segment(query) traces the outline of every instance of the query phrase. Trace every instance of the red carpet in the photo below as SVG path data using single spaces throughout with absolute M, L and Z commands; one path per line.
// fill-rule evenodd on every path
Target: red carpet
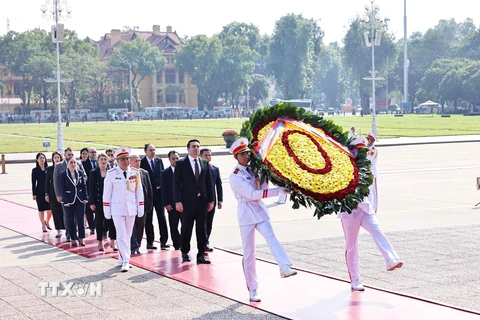
M 209 255 L 212 265 L 196 265 L 194 252 L 190 255 L 193 261 L 189 263 L 182 263 L 180 252 L 171 250 L 163 251 L 152 251 L 132 258 L 131 264 L 205 290 L 255 307 L 280 316 L 293 319 L 346 319 L 350 320 L 427 319 L 478 319 L 479 313 L 471 312 L 368 287 L 365 292 L 351 292 L 349 283 L 299 269 L 298 275 L 285 279 L 280 279 L 278 267 L 274 264 L 264 261 L 257 261 L 257 272 L 260 285 L 259 290 L 263 301 L 259 303 L 250 303 L 242 269 L 242 256 L 225 250 L 217 249 Z M 86 247 L 70 248 L 70 244 L 62 244 L 54 238 L 56 232 L 43 233 L 34 208 L 24 206 L 0 199 L 0 225 L 15 231 L 89 258 L 108 257 L 116 257 L 107 246 L 106 253 L 100 253 L 96 248 L 96 240 L 94 236 L 88 236 Z

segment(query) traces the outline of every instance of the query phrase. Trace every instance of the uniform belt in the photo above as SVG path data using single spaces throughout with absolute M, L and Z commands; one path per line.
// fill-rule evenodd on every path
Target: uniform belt
M 253 202 L 258 200 L 255 200 L 244 197 L 240 197 L 242 198 L 237 198 L 237 201 L 240 203 L 249 202 Z

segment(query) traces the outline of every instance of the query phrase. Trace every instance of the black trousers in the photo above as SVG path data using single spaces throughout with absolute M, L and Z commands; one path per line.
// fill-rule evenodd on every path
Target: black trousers
M 56 231 L 57 230 L 65 229 L 64 214 L 62 206 L 56 199 L 56 195 L 54 194 L 49 194 L 50 204 L 51 209 L 55 227 Z
M 168 216 L 170 231 L 171 236 L 174 248 L 177 249 L 182 247 L 182 243 L 181 236 L 179 230 L 179 223 L 181 219 L 181 213 L 179 213 L 174 207 L 172 210 L 168 211 Z
M 97 207 L 95 213 L 95 226 L 97 230 L 96 237 L 98 241 L 102 241 L 103 239 L 103 234 L 105 230 L 105 227 L 107 224 L 109 232 L 109 236 L 111 240 L 116 240 L 116 230 L 114 224 L 113 219 L 105 219 L 104 214 L 103 207 L 99 208 L 100 207 Z
M 131 240 L 131 250 L 132 252 L 139 249 L 141 247 L 141 243 L 143 238 L 144 232 L 145 223 L 146 219 L 146 215 L 144 215 L 140 218 L 137 216 L 135 219 L 132 235 Z
M 205 249 L 207 236 L 206 229 L 206 221 L 207 213 L 206 208 L 207 204 L 200 198 L 196 201 L 193 201 L 193 203 L 183 203 L 184 207 L 184 211 L 182 214 L 182 225 L 181 230 L 182 246 L 181 250 L 183 254 L 188 254 L 190 250 L 190 243 L 192 235 L 193 227 L 195 222 L 195 226 L 197 245 L 198 252 L 197 254 L 197 258 L 203 256 Z
M 94 218 L 94 213 L 91 209 L 89 205 L 86 206 L 85 214 L 87 218 L 88 226 L 90 230 L 94 230 L 96 224 Z
M 166 244 L 168 240 L 168 230 L 164 207 L 162 199 L 158 193 L 161 191 L 157 191 L 154 197 L 154 206 L 159 226 L 160 240 L 160 244 Z M 147 238 L 147 244 L 150 245 L 154 243 L 155 237 L 154 229 L 153 224 L 153 212 L 149 212 L 151 213 L 146 213 L 145 231 Z
M 209 239 L 211 234 L 213 223 L 214 216 L 215 212 L 215 205 L 212 210 L 208 212 L 207 211 L 206 226 L 206 231 L 207 235 L 206 240 L 206 245 L 209 245 Z

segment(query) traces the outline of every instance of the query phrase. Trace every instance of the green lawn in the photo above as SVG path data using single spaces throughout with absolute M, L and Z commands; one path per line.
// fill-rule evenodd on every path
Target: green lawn
M 85 146 L 93 146 L 102 150 L 111 146 L 125 145 L 135 148 L 142 148 L 145 142 L 152 142 L 158 147 L 173 147 L 184 146 L 189 139 L 198 138 L 203 145 L 207 146 L 224 144 L 221 134 L 225 129 L 235 129 L 239 132 L 244 119 L 235 119 L 227 120 L 219 119 L 214 120 L 147 121 L 133 122 L 100 122 L 82 123 L 72 122 L 68 128 L 63 128 L 65 146 L 70 146 L 77 150 Z M 449 118 L 442 118 L 438 115 L 406 115 L 402 117 L 395 117 L 391 115 L 377 115 L 378 134 L 381 138 L 435 136 L 480 134 L 480 117 L 453 116 Z M 45 151 L 41 143 L 48 141 L 52 144 L 48 151 L 56 150 L 56 124 L 0 124 L 0 153 L 12 153 Z M 351 125 L 355 125 L 358 133 L 365 135 L 371 131 L 371 117 L 334 116 L 336 117 L 328 117 L 347 131 Z

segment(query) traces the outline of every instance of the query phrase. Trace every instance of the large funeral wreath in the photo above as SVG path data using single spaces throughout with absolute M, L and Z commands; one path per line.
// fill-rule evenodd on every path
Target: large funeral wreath
M 249 139 L 251 149 L 256 151 L 251 153 L 250 166 L 260 174 L 264 179 L 268 179 L 276 185 L 290 189 L 294 209 L 298 209 L 301 205 L 308 208 L 315 207 L 314 215 L 319 219 L 324 215 L 341 212 L 352 212 L 357 206 L 369 193 L 369 187 L 372 183 L 371 165 L 364 148 L 359 149 L 357 156 L 352 156 L 348 151 L 348 139 L 342 128 L 334 124 L 332 120 L 327 120 L 288 103 L 281 103 L 256 111 L 243 125 L 240 135 Z

